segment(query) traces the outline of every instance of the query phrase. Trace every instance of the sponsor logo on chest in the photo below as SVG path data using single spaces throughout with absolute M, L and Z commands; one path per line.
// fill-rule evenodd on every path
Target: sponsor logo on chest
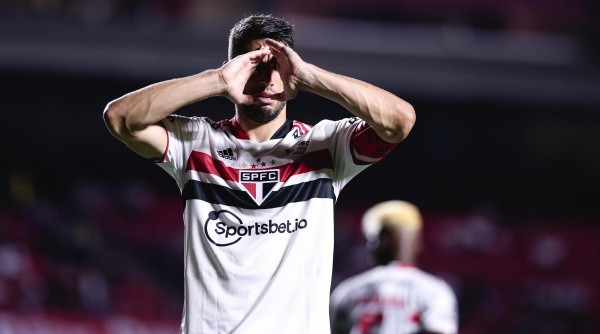
M 305 229 L 309 226 L 307 219 L 298 218 L 281 221 L 276 221 L 272 219 L 265 221 L 244 222 L 242 219 L 232 212 L 227 210 L 220 210 L 218 211 L 211 211 L 204 223 L 203 229 L 206 237 L 213 244 L 219 247 L 225 247 L 235 244 L 244 238 L 261 237 L 265 237 L 277 235 L 293 234 Z

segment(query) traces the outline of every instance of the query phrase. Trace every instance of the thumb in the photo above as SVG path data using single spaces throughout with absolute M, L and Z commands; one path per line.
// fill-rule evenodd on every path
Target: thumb
M 254 99 L 253 96 L 245 94 L 241 94 L 243 95 L 238 96 L 234 102 L 236 104 L 245 104 L 247 105 L 252 104 L 254 103 Z

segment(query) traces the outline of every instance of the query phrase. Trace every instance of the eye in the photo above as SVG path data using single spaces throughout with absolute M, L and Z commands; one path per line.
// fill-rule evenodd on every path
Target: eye
M 261 73 L 265 71 L 272 71 L 277 69 L 277 61 L 276 63 L 275 59 L 272 59 L 267 62 L 258 64 L 254 70 L 254 73 Z
M 254 71 L 254 73 L 258 73 L 263 71 L 267 69 L 267 64 L 265 63 L 261 63 L 257 65 Z
M 268 63 L 269 67 L 272 69 L 277 69 L 277 65 L 278 65 L 275 59 L 276 58 L 272 58 Z

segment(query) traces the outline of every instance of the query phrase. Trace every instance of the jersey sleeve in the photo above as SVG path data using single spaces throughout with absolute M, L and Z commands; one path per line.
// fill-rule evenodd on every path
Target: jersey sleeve
M 350 141 L 353 157 L 356 163 L 367 163 L 363 160 L 372 161 L 370 162 L 377 161 L 386 156 L 393 148 L 397 146 L 397 143 L 390 143 L 380 138 L 372 127 L 363 121 L 360 121 L 353 131 Z
M 332 154 L 334 165 L 334 172 L 333 179 L 335 187 L 340 190 L 355 176 L 364 170 L 374 162 L 380 159 L 388 153 L 395 145 L 386 142 L 379 138 L 368 124 L 359 118 L 353 117 L 329 123 L 326 126 L 326 131 L 330 133 L 331 139 L 329 148 Z M 370 161 L 364 161 L 364 157 L 370 158 Z
M 453 334 L 458 333 L 458 312 L 456 296 L 450 286 L 445 281 L 440 281 L 441 283 L 437 289 L 433 289 L 431 295 L 428 297 L 429 303 L 422 314 L 422 325 L 425 330 L 429 332 L 447 334 Z
M 347 304 L 347 282 L 341 282 L 332 292 L 330 296 L 330 303 L 329 308 L 331 331 L 332 334 L 345 333 L 350 333 L 353 324 L 351 319 L 350 310 Z
M 162 160 L 156 164 L 174 178 L 181 188 L 182 177 L 186 169 L 187 160 L 192 150 L 192 145 L 196 140 L 201 140 L 203 135 L 207 131 L 202 131 L 205 122 L 200 118 L 196 117 L 188 117 L 176 115 L 171 115 L 162 121 L 168 136 L 168 144 Z
M 337 121 L 326 122 L 323 131 L 325 131 L 329 148 L 333 161 L 333 184 L 337 193 L 354 177 L 367 168 L 371 164 L 365 163 L 359 163 L 354 159 L 350 143 L 352 135 L 360 124 L 361 120 L 357 118 L 348 118 Z

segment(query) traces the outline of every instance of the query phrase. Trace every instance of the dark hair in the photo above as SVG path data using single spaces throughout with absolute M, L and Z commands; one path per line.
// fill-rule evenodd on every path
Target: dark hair
M 230 32 L 229 39 L 228 57 L 231 59 L 241 54 L 248 52 L 248 44 L 255 39 L 271 38 L 293 48 L 294 44 L 293 33 L 293 25 L 282 19 L 275 17 L 270 14 L 256 14 L 244 18 L 234 25 Z

